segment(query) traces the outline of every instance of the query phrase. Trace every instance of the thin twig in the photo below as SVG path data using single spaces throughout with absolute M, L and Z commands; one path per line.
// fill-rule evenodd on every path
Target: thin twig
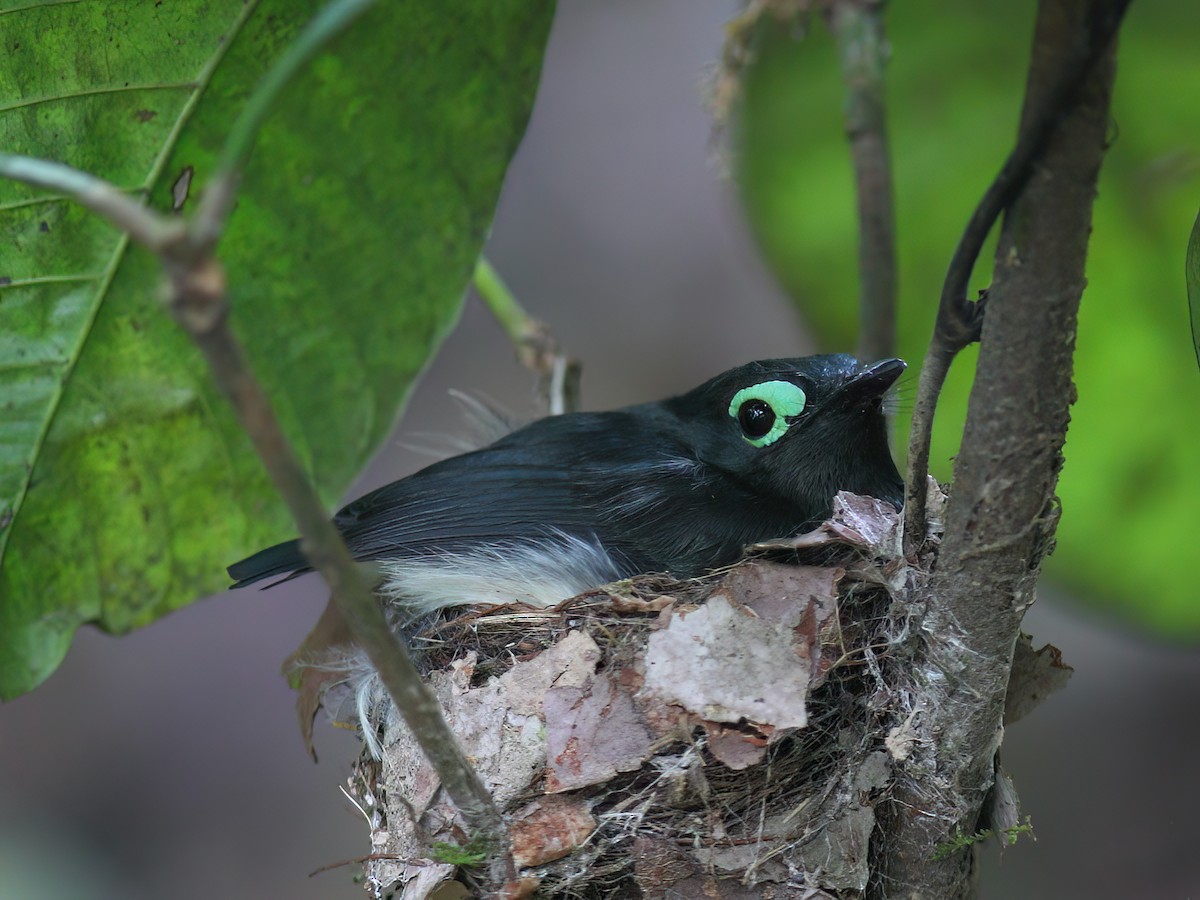
M 895 353 L 895 313 L 897 288 L 893 183 L 887 134 L 884 72 L 888 51 L 883 15 L 884 0 L 834 0 L 828 12 L 829 24 L 836 37 L 846 89 L 845 124 L 854 169 L 859 221 L 859 263 L 861 328 L 857 354 L 866 361 L 888 358 Z
M 912 552 L 924 541 L 926 529 L 925 499 L 932 426 L 938 398 L 947 371 L 957 353 L 980 337 L 985 303 L 969 301 L 967 294 L 971 273 L 984 243 L 996 221 L 1022 191 L 1059 122 L 1068 111 L 1096 61 L 1111 44 L 1130 0 L 1115 0 L 1095 12 L 1065 58 L 1053 85 L 1046 92 L 1042 104 L 1026 111 L 1018 132 L 1016 145 L 972 215 L 950 261 L 941 294 L 936 322 L 925 364 L 936 368 L 928 379 L 922 373 L 910 433 L 904 517 L 904 540 L 906 552 Z
M 214 258 L 185 268 L 169 266 L 172 313 L 204 354 L 215 380 L 229 399 L 281 497 L 285 500 L 302 536 L 302 548 L 309 563 L 323 575 L 356 644 L 366 652 L 413 735 L 435 769 L 444 788 L 475 832 L 502 845 L 501 859 L 508 855 L 504 823 L 488 792 L 464 756 L 442 714 L 441 705 L 420 676 L 404 646 L 389 627 L 362 569 L 356 564 L 285 437 L 267 397 L 253 373 L 227 322 L 229 310 L 222 271 Z
M 112 184 L 66 165 L 52 161 L 4 153 L 0 153 L 0 176 L 66 195 L 127 233 L 135 241 L 158 254 L 181 239 L 185 226 L 177 220 L 163 218 Z
M 937 402 L 956 352 L 946 351 L 937 341 L 932 341 L 922 362 L 911 424 L 905 488 L 904 517 L 902 528 L 905 554 L 913 554 L 925 540 L 927 524 L 926 509 L 928 472 L 931 447 L 931 426 Z M 925 439 L 918 440 L 918 429 Z
M 578 361 L 564 354 L 546 324 L 529 315 L 487 259 L 481 255 L 477 262 L 473 277 L 473 284 L 477 293 L 504 330 L 516 349 L 519 361 L 537 374 L 551 415 L 574 411 L 579 405 L 580 366 Z
M 206 186 L 190 230 L 194 243 L 201 252 L 214 246 L 232 209 L 241 174 L 250 156 L 259 131 L 274 106 L 278 96 L 287 85 L 325 45 L 343 31 L 374 4 L 375 0 L 333 0 L 313 18 L 273 65 L 256 88 L 232 126 L 216 164 L 214 176 Z

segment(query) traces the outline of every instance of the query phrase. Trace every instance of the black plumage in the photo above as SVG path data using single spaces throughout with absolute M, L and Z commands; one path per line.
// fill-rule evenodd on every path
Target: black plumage
M 524 599 L 547 603 L 618 578 L 652 571 L 687 578 L 735 561 L 747 544 L 797 533 L 815 526 L 830 513 L 834 493 L 844 489 L 901 505 L 903 485 L 889 451 L 881 398 L 905 367 L 898 359 L 865 366 L 845 354 L 754 362 L 729 371 L 680 396 L 609 412 L 567 414 L 538 420 L 483 448 L 441 461 L 351 502 L 333 518 L 355 558 L 377 563 L 384 593 L 421 611 L 459 602 Z M 273 576 L 309 570 L 295 540 L 260 552 L 228 568 L 237 588 Z

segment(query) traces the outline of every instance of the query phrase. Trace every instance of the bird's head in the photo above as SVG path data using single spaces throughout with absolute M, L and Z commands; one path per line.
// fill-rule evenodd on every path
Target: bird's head
M 762 360 L 726 372 L 665 404 L 682 424 L 687 438 L 703 461 L 717 467 L 763 497 L 774 499 L 798 509 L 806 521 L 827 517 L 836 491 L 845 490 L 882 499 L 900 508 L 904 486 L 890 452 L 882 398 L 907 366 L 897 358 L 866 365 L 847 355 L 820 355 L 801 358 Z

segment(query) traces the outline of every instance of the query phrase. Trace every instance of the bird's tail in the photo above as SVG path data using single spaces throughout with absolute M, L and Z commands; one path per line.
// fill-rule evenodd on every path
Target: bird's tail
M 228 567 L 226 572 L 236 581 L 230 588 L 240 588 L 273 576 L 286 574 L 289 578 L 312 570 L 300 549 L 299 540 L 291 540 L 262 550 Z

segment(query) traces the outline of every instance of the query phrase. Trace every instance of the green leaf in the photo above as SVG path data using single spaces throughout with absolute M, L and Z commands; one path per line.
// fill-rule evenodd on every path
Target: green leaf
M 1179 302 L 1179 234 L 1194 221 L 1200 178 L 1196 118 L 1200 86 L 1192 76 L 1200 4 L 1137 7 L 1123 27 L 1113 111 L 1113 140 L 1101 173 L 1075 359 L 1079 402 L 1073 407 L 1060 486 L 1064 514 L 1048 572 L 1096 608 L 1105 608 L 1165 636 L 1200 640 L 1200 610 L 1192 580 L 1178 565 L 1194 555 L 1200 476 L 1194 449 L 1200 442 L 1200 385 Z M 992 0 L 956 6 L 913 0 L 889 6 L 888 116 L 896 189 L 900 289 L 898 325 L 900 355 L 916 364 L 925 352 L 947 263 L 974 205 L 998 170 L 1016 134 L 1035 3 Z M 833 40 L 817 21 L 800 42 L 776 26 L 757 36 L 755 62 L 743 78 L 744 98 L 736 123 L 735 166 L 749 222 L 774 273 L 827 349 L 845 350 L 854 346 L 857 317 L 855 198 L 842 114 L 844 92 Z M 975 358 L 971 349 L 956 360 L 939 406 L 931 458 L 935 475 L 948 481 L 961 434 Z M 975 288 L 989 283 L 992 251 L 985 249 L 973 278 Z
M 448 8 L 430 0 L 381 2 L 293 82 L 262 132 L 220 251 L 228 272 L 235 324 L 290 436 L 328 503 L 334 502 L 391 425 L 414 381 L 456 318 L 508 164 L 529 114 L 554 3 L 505 0 Z M 0 697 L 28 691 L 55 669 L 79 624 L 91 621 L 114 633 L 137 627 L 228 583 L 223 566 L 293 532 L 287 516 L 198 355 L 160 308 L 158 262 L 79 207 L 11 182 L 0 185 Z M 87 3 L 43 3 L 0 11 L 0 149 L 52 158 L 99 175 L 169 211 L 176 203 L 171 189 L 184 173 L 193 173 L 185 214 L 210 175 L 230 124 L 265 71 L 320 6 L 315 0 L 212 0 L 158 4 L 99 0 Z

